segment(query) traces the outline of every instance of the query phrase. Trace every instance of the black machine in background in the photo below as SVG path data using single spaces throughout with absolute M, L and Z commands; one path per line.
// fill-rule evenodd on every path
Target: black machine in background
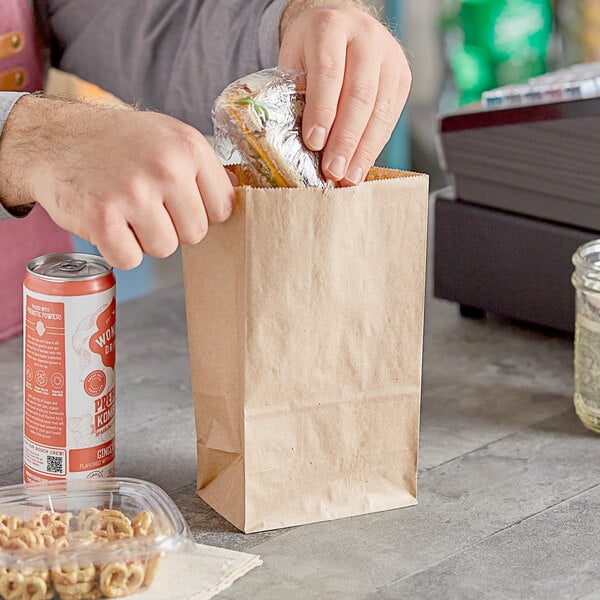
M 578 246 L 600 236 L 600 98 L 599 93 L 577 100 L 525 102 L 495 108 L 471 105 L 439 119 L 440 152 L 443 165 L 454 181 L 454 189 L 437 193 L 435 200 L 434 292 L 436 296 L 459 303 L 463 315 L 477 317 L 489 312 L 565 331 L 574 330 L 574 292 L 570 280 L 573 269 L 571 258 Z

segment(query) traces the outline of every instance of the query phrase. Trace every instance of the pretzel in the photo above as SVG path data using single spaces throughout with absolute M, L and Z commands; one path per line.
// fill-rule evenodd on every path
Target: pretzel
M 33 529 L 38 528 L 46 528 L 58 522 L 64 524 L 68 530 L 70 522 L 73 517 L 72 513 L 68 512 L 63 513 L 47 511 L 40 511 L 27 521 L 27 526 Z
M 96 536 L 92 531 L 88 530 L 78 530 L 80 531 L 70 532 L 65 538 L 65 542 L 67 546 L 72 547 L 86 546 L 94 544 L 97 540 Z
M 145 563 L 145 574 L 144 579 L 142 585 L 144 587 L 149 587 L 153 582 L 157 572 L 161 557 L 161 552 L 148 558 Z
M 43 536 L 48 535 L 55 539 L 65 536 L 69 532 L 70 526 L 70 522 L 73 517 L 72 513 L 68 512 L 64 513 L 56 513 L 48 511 L 40 511 L 27 521 L 26 526 L 31 529 L 39 531 Z
M 116 598 L 130 595 L 135 593 L 142 585 L 145 576 L 143 567 L 138 563 L 134 562 L 128 564 L 122 561 L 107 564 L 103 567 L 100 573 L 100 589 L 104 595 L 110 598 Z
M 11 529 L 13 529 L 21 525 L 22 525 L 22 521 L 19 517 L 7 515 L 0 513 L 0 524 L 8 527 Z
M 25 583 L 25 578 L 21 573 L 10 570 L 10 571 L 1 576 L 0 577 L 0 596 L 6 600 L 21 600 Z
M 39 511 L 26 522 L 26 526 L 32 529 L 44 529 L 50 522 L 54 513 L 50 511 Z
M 10 531 L 18 528 L 23 525 L 23 520 L 15 516 L 11 516 L 0 514 L 0 534 L 9 535 Z
M 49 546 L 46 547 L 51 547 L 55 549 L 66 548 L 69 544 L 66 536 L 57 539 L 53 539 L 53 543 Z
M 97 508 L 88 508 L 80 511 L 80 512 L 77 518 L 77 526 L 78 530 L 90 530 L 89 520 L 100 512 Z
M 157 532 L 153 526 L 153 519 L 151 514 L 147 511 L 141 511 L 131 522 L 134 537 L 152 535 Z
M 142 561 L 129 562 L 121 560 L 97 566 L 90 563 L 81 565 L 76 562 L 53 566 L 51 570 L 36 569 L 32 567 L 8 568 L 0 567 L 0 600 L 52 600 L 56 595 L 62 600 L 99 600 L 103 598 L 118 598 L 134 594 L 143 586 L 149 586 L 153 582 L 162 553 L 157 553 Z M 76 518 L 76 531 L 71 531 L 72 513 L 57 513 L 49 511 L 39 511 L 26 521 L 0 513 L 0 549 L 17 551 L 38 548 L 86 547 L 122 539 L 152 535 L 156 533 L 153 515 L 147 511 L 140 511 L 131 521 L 121 510 L 89 508 L 81 511 Z
M 85 528 L 90 530 L 96 534 L 99 538 L 105 538 L 110 541 L 129 538 L 133 537 L 133 529 L 130 521 L 121 511 L 105 509 L 89 515 L 85 520 Z
M 24 575 L 24 577 L 34 576 L 42 578 L 46 583 L 50 583 L 50 573 L 47 569 L 41 570 L 36 570 L 32 567 L 26 566 L 19 569 L 13 568 L 12 571 L 19 572 Z M 8 570 L 11 571 L 11 569 Z
M 41 534 L 26 527 L 23 526 L 11 531 L 8 541 L 1 546 L 5 549 L 14 550 L 32 548 L 36 548 L 45 546 L 44 540 Z
M 102 593 L 98 587 L 88 592 L 72 594 L 67 593 L 63 592 L 60 596 L 61 600 L 98 600 L 104 597 Z
M 55 583 L 55 588 L 62 598 L 66 595 L 72 595 L 70 596 L 79 595 L 90 594 L 94 589 L 94 581 L 87 582 L 80 582 L 68 584 L 61 584 Z
M 54 590 L 51 584 L 49 587 L 48 584 L 41 575 L 34 574 L 25 577 L 22 591 L 21 600 L 51 600 L 54 596 Z
M 96 574 L 96 570 L 93 564 L 80 565 L 74 564 L 71 566 L 66 567 L 58 566 L 52 568 L 51 573 L 52 579 L 55 585 L 67 586 L 79 583 L 88 583 L 94 581 Z

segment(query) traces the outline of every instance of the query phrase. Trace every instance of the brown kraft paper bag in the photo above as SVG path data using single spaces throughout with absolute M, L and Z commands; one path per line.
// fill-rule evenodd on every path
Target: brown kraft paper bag
M 415 505 L 421 377 L 428 191 L 427 175 L 373 168 L 368 181 L 360 186 L 327 190 L 313 188 L 277 189 L 236 188 L 236 207 L 229 221 L 212 227 L 201 244 L 183 249 L 183 260 L 192 386 L 196 415 L 199 496 L 238 528 L 248 533 Z

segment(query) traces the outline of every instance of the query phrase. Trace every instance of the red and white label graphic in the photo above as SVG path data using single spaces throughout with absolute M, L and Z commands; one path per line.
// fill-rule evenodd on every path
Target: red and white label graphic
M 41 474 L 54 476 L 56 477 L 66 475 L 66 451 L 63 449 L 51 448 L 37 444 L 26 437 L 24 439 L 24 459 L 26 464 L 33 470 Z
M 31 442 L 48 447 L 64 447 L 66 443 L 65 355 L 65 337 L 64 304 L 59 302 L 51 302 L 33 298 L 28 296 L 25 308 L 25 385 L 24 434 Z
M 96 399 L 94 404 L 95 424 L 95 433 L 100 434 L 107 430 L 112 425 L 115 415 L 115 391 L 114 386 L 109 392 L 100 398 Z
M 84 384 L 84 389 L 86 393 L 90 396 L 97 396 L 103 392 L 105 388 L 106 384 L 106 376 L 103 371 L 99 370 L 94 370 L 85 377 Z
M 116 302 L 114 297 L 108 307 L 97 316 L 96 323 L 97 330 L 91 337 L 89 343 L 89 347 L 91 351 L 100 355 L 103 363 L 106 367 L 114 368 L 115 364 L 116 322 Z
M 114 461 L 115 453 L 115 441 L 114 438 L 110 441 L 92 448 L 75 449 L 69 451 L 69 468 L 70 472 L 82 472 L 100 469 L 108 465 Z

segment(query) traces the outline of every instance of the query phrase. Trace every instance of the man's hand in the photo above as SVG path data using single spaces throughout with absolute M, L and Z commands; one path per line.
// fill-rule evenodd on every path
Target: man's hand
M 361 182 L 390 137 L 407 99 L 411 83 L 410 68 L 401 46 L 384 26 L 350 0 L 292 0 L 283 15 L 281 26 L 282 40 L 279 61 L 281 67 L 300 67 L 307 71 L 306 105 L 303 120 L 303 138 L 307 146 L 313 150 L 323 150 L 322 169 L 326 176 L 345 185 L 357 184 Z
M 231 213 L 233 204 L 233 189 L 228 175 L 204 137 L 193 128 L 173 118 L 156 113 L 95 106 L 63 100 L 25 96 L 13 108 L 5 125 L 0 146 L 0 196 L 6 206 L 18 206 L 37 200 L 57 224 L 94 244 L 111 265 L 125 269 L 133 268 L 141 262 L 143 252 L 156 257 L 166 257 L 175 251 L 179 243 L 196 244 L 206 235 L 209 224 L 225 221 Z

